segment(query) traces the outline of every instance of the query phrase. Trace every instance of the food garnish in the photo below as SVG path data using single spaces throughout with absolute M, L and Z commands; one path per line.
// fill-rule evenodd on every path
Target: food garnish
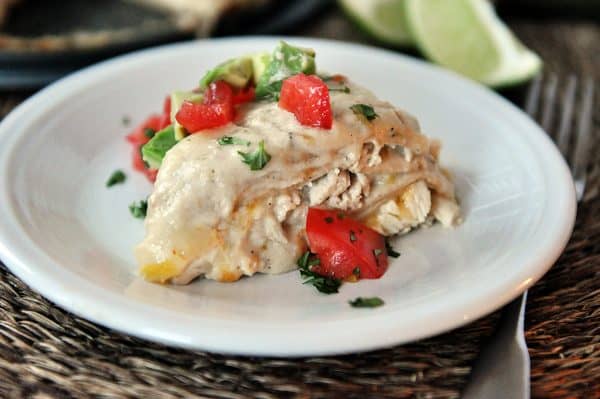
M 385 242 L 386 252 L 389 257 L 398 258 L 401 254 L 393 249 L 393 248 L 389 242 L 389 239 L 386 239 Z
M 231 136 L 225 136 L 221 137 L 217 140 L 218 144 L 223 145 L 244 145 L 248 146 L 251 144 L 250 141 L 245 140 L 237 137 Z
M 141 148 L 143 162 L 146 162 L 149 167 L 153 169 L 159 169 L 168 150 L 172 148 L 177 142 L 174 135 L 174 129 L 173 125 L 169 125 L 168 127 L 156 133 L 152 139 Z
M 133 217 L 137 218 L 142 219 L 146 217 L 148 205 L 147 200 L 140 200 L 139 202 L 135 202 L 129 205 L 129 210 Z
M 313 271 L 312 268 L 320 264 L 320 260 L 313 254 L 309 251 L 307 251 L 298 259 L 297 264 L 302 278 L 304 279 L 303 284 L 308 284 L 312 285 L 320 292 L 326 294 L 332 294 L 337 293 L 342 283 L 340 279 L 324 276 Z
M 365 104 L 355 104 L 350 107 L 353 112 L 357 115 L 364 117 L 367 121 L 371 121 L 378 117 L 377 113 L 375 112 L 373 107 L 369 105 Z
M 147 138 L 152 139 L 156 133 L 157 132 L 153 129 L 149 128 L 145 128 L 144 130 L 144 134 Z
M 166 99 L 160 114 L 151 115 L 126 138 L 132 145 L 134 169 L 144 172 L 152 182 L 159 174 L 150 203 L 139 201 L 130 205 L 131 215 L 145 220 L 146 238 L 135 248 L 142 275 L 151 281 L 185 284 L 200 276 L 219 281 L 232 281 L 259 273 L 281 273 L 298 268 L 305 283 L 326 294 L 337 293 L 341 283 L 380 278 L 388 269 L 389 257 L 399 257 L 385 237 L 405 233 L 434 219 L 449 227 L 459 222 L 460 216 L 451 181 L 438 164 L 438 145 L 419 132 L 418 123 L 408 114 L 349 81 L 342 75 L 316 75 L 315 52 L 281 42 L 272 53 L 263 52 L 230 59 L 209 70 L 195 88 L 174 91 Z M 358 298 L 352 302 L 356 307 L 382 306 L 380 298 Z M 157 268 L 161 264 L 161 278 L 146 273 Z M 307 251 L 297 262 L 290 255 Z
M 316 75 L 305 75 L 301 73 L 285 80 L 281 88 L 281 95 L 279 101 L 279 107 L 293 113 L 298 121 L 303 125 L 327 129 L 331 129 L 333 120 L 328 86 Z
M 111 187 L 117 184 L 121 184 L 125 182 L 126 178 L 126 177 L 125 173 L 121 170 L 117 170 L 113 172 L 109 178 L 106 183 L 106 187 Z
M 385 304 L 384 303 L 384 302 L 381 298 L 377 297 L 358 297 L 353 300 L 349 301 L 349 303 L 352 307 L 359 308 L 370 308 L 379 307 Z
M 380 278 L 386 270 L 388 265 L 388 259 L 383 249 L 385 245 L 383 236 L 359 222 L 335 211 L 309 207 L 306 224 L 306 234 L 311 251 L 319 257 L 320 263 L 311 269 L 316 273 L 341 279 L 345 279 L 353 274 L 355 268 L 359 268 L 361 278 Z
M 256 86 L 256 98 L 274 101 L 278 101 L 284 80 L 300 73 L 311 75 L 316 73 L 315 56 L 314 50 L 292 46 L 287 43 L 282 41 L 276 48 L 272 54 Z
M 272 156 L 264 149 L 264 140 L 261 140 L 258 145 L 258 148 L 254 152 L 248 153 L 240 151 L 237 152 L 242 158 L 242 162 L 249 165 L 250 170 L 254 171 L 263 169 L 270 160 Z
M 227 124 L 232 121 L 234 116 L 233 89 L 224 81 L 217 81 L 210 84 L 206 90 L 202 102 L 196 103 L 188 100 L 184 101 L 175 117 L 176 121 L 190 133 L 195 133 L 204 130 L 219 127 Z

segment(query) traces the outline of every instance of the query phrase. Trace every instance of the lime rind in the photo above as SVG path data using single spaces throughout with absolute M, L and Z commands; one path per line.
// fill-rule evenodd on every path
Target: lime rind
M 407 26 L 416 44 L 426 57 L 439 64 L 454 70 L 491 87 L 504 87 L 514 85 L 530 79 L 540 71 L 542 63 L 539 57 L 519 42 L 508 28 L 496 15 L 492 5 L 486 0 L 415 0 L 404 0 Z
M 338 0 L 339 4 L 349 18 L 353 20 L 359 28 L 369 35 L 382 42 L 393 46 L 406 47 L 413 46 L 414 44 L 409 31 L 406 26 L 405 8 L 402 0 Z

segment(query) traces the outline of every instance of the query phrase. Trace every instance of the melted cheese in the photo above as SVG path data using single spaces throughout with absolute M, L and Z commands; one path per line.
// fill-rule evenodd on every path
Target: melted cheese
M 454 189 L 451 181 L 441 171 L 437 163 L 439 144 L 420 134 L 415 120 L 386 102 L 377 99 L 369 91 L 350 83 L 351 94 L 332 92 L 331 99 L 334 122 L 331 131 L 301 126 L 292 114 L 279 108 L 277 103 L 251 103 L 240 110 L 238 119 L 229 125 L 189 136 L 168 151 L 158 174 L 145 223 L 147 235 L 135 250 L 143 277 L 151 281 L 185 284 L 200 275 L 221 281 L 233 281 L 244 275 L 251 275 L 257 272 L 280 273 L 296 268 L 295 261 L 306 248 L 304 233 L 305 217 L 311 190 L 323 190 L 311 197 L 320 199 L 321 205 L 344 209 L 359 220 L 366 220 L 388 201 L 397 199 L 408 186 L 419 181 L 437 195 L 454 202 Z M 253 171 L 241 161 L 238 151 L 253 151 L 260 140 L 265 141 L 265 149 L 273 158 L 262 170 Z M 349 108 L 356 103 L 370 104 L 379 116 L 370 123 Z M 241 145 L 219 145 L 216 140 L 223 135 L 235 136 L 251 142 L 249 147 Z M 345 181 L 319 186 L 319 182 L 333 171 L 339 171 L 331 178 Z

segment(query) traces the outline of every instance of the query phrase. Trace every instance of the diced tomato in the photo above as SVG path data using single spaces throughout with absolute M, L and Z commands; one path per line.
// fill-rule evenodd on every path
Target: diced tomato
M 204 93 L 204 104 L 208 105 L 221 104 L 231 103 L 233 98 L 233 90 L 229 84 L 224 81 L 217 81 L 211 83 L 208 87 Z
M 134 169 L 138 171 L 143 172 L 147 169 L 143 160 L 142 157 L 140 149 L 143 145 L 144 144 L 139 144 L 141 145 L 135 145 L 132 151 L 132 165 Z
M 169 115 L 170 117 L 171 109 L 171 97 L 169 96 L 167 96 L 164 101 L 163 106 L 163 114 L 165 115 Z
M 195 133 L 201 130 L 222 126 L 232 121 L 234 117 L 233 96 L 233 91 L 229 85 L 221 80 L 210 84 L 205 93 L 204 101 L 198 104 L 187 101 L 184 102 L 176 115 L 176 119 L 189 133 Z
M 159 170 L 155 169 L 149 169 L 143 160 L 141 152 L 141 147 L 144 145 L 142 144 L 134 146 L 132 154 L 132 165 L 134 169 L 145 174 L 148 179 L 152 182 L 156 181 L 156 176 Z
M 204 104 L 195 104 L 186 100 L 182 105 L 176 116 L 176 120 L 190 133 L 196 133 L 202 130 L 213 128 L 225 125 L 233 120 L 233 109 L 231 104 L 214 104 L 210 105 Z
M 161 129 L 162 120 L 162 116 L 158 115 L 151 115 L 141 124 L 133 130 L 130 134 L 126 136 L 127 140 L 133 144 L 144 144 L 150 140 L 150 138 L 146 133 L 146 129 L 150 129 L 155 132 Z
M 346 76 L 339 74 L 333 74 L 329 79 L 335 82 L 339 83 L 343 83 L 347 81 L 347 80 Z
M 145 169 L 144 173 L 149 180 L 154 183 L 156 180 L 158 169 Z
M 160 118 L 159 125 L 159 129 L 157 130 L 161 130 L 165 128 L 171 124 L 171 119 L 169 114 L 163 114 Z
M 279 105 L 281 108 L 293 113 L 299 122 L 303 125 L 327 129 L 331 129 L 333 120 L 328 86 L 318 77 L 314 75 L 305 75 L 301 73 L 284 80 L 280 94 Z
M 249 87 L 241 90 L 233 94 L 233 104 L 236 105 L 248 102 L 253 101 L 255 97 L 255 88 L 252 86 Z
M 148 169 L 142 158 L 141 151 L 141 147 L 148 142 L 152 138 L 147 132 L 149 128 L 152 132 L 156 132 L 169 125 L 171 121 L 165 122 L 165 114 L 162 115 L 152 115 L 146 119 L 143 123 L 136 127 L 126 138 L 133 146 L 132 155 L 132 165 L 134 169 L 143 173 L 147 176 L 149 180 L 153 182 L 156 177 L 156 172 Z
M 382 235 L 358 222 L 347 217 L 336 211 L 313 208 L 309 208 L 306 225 L 306 231 L 311 252 L 315 253 L 320 260 L 320 264 L 312 267 L 312 271 L 322 275 L 343 279 L 355 275 L 360 278 L 372 279 L 381 277 L 388 268 L 388 260 L 384 239 Z

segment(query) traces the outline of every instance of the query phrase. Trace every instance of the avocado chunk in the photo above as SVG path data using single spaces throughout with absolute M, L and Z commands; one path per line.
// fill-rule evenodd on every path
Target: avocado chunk
M 255 85 L 257 85 L 261 77 L 264 73 L 271 59 L 271 54 L 268 52 L 261 52 L 253 55 L 252 54 L 253 74 L 253 80 Z
M 184 101 L 190 101 L 194 103 L 202 102 L 203 98 L 203 95 L 198 93 L 181 91 L 176 91 L 171 94 L 171 110 L 170 119 L 173 125 L 175 138 L 178 141 L 182 139 L 186 136 L 185 128 L 178 123 L 175 118 L 177 113 L 181 107 Z
M 245 56 L 243 57 L 235 58 L 224 62 L 207 72 L 200 82 L 200 87 L 203 89 L 207 87 L 211 83 L 218 80 L 223 80 L 230 84 L 232 87 L 240 89 L 246 87 L 253 74 L 253 64 L 251 56 Z
M 261 75 L 258 81 L 256 89 L 256 99 L 263 99 L 278 100 L 283 80 L 299 73 L 312 74 L 316 74 L 315 54 L 314 50 L 292 46 L 282 40 L 272 54 L 270 61 Z
M 152 169 L 158 169 L 161 165 L 165 155 L 169 149 L 171 149 L 177 142 L 173 125 L 169 125 L 169 126 L 156 133 L 152 139 L 141 148 L 142 158 Z

